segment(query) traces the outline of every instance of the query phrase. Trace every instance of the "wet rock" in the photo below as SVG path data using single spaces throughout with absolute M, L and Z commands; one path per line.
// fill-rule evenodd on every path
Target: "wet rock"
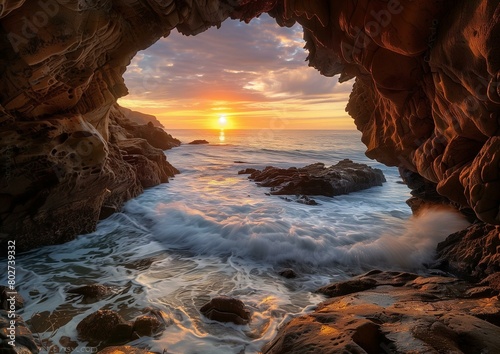
M 280 270 L 278 274 L 283 277 L 288 279 L 292 279 L 297 277 L 298 276 L 296 272 L 292 269 L 291 268 L 287 268 L 287 269 Z
M 381 186 L 386 181 L 382 171 L 363 164 L 359 164 L 346 159 L 341 161 L 335 165 L 328 167 L 321 163 L 317 163 L 300 168 L 293 167 L 286 169 L 282 169 L 269 166 L 261 171 L 257 170 L 250 174 L 249 179 L 254 181 L 260 186 L 271 187 L 271 195 L 303 195 L 301 200 L 305 205 L 309 201 L 303 196 L 320 195 L 332 197 L 338 195 L 346 194 L 376 186 Z
M 301 204 L 310 205 L 320 205 L 315 200 L 305 195 L 301 195 L 296 199 L 296 203 L 297 202 Z
M 437 277 L 424 277 L 409 273 L 387 272 L 374 271 L 357 277 L 358 283 L 367 286 L 347 286 L 347 295 L 338 295 L 345 291 L 336 292 L 336 297 L 323 302 L 313 313 L 295 318 L 279 330 L 277 337 L 263 348 L 263 354 L 316 353 L 410 353 L 452 352 L 463 353 L 496 352 L 500 346 L 500 302 L 498 297 L 483 292 L 483 297 L 473 298 L 467 296 L 475 286 L 455 278 Z M 428 295 L 431 288 L 432 296 Z
M 259 170 L 255 169 L 256 168 L 246 168 L 246 169 L 238 171 L 239 176 L 240 175 L 245 174 L 251 174 Z
M 500 272 L 500 227 L 481 223 L 477 223 L 472 225 L 468 228 L 448 236 L 445 241 L 438 244 L 437 251 L 439 260 L 442 265 L 442 269 L 476 281 L 480 281 L 484 278 L 495 273 Z
M 100 299 L 112 294 L 113 292 L 111 288 L 100 284 L 93 284 L 91 285 L 87 285 L 67 290 L 67 293 L 79 295 L 83 296 L 83 300 L 87 300 L 96 299 L 94 300 Z
M 329 297 L 336 297 L 358 292 L 370 289 L 376 287 L 378 283 L 376 280 L 370 278 L 350 280 L 325 286 L 316 291 Z
M 78 334 L 81 340 L 89 341 L 91 343 L 97 343 L 102 341 L 106 343 L 124 343 L 128 341 L 132 338 L 133 328 L 131 324 L 123 319 L 119 314 L 111 310 L 99 310 L 84 318 L 77 326 Z
M 1 309 L 6 310 L 10 310 L 12 302 L 7 300 L 10 300 L 13 295 L 14 299 L 13 305 L 14 304 L 16 310 L 24 307 L 24 300 L 22 296 L 16 291 L 12 291 L 6 286 L 0 286 L 0 299 Z
M 200 312 L 209 319 L 221 322 L 232 322 L 239 325 L 243 325 L 248 324 L 251 318 L 251 313 L 242 301 L 237 299 L 224 296 L 214 298 L 200 308 Z
M 7 354 L 24 354 L 39 353 L 39 344 L 34 338 L 31 332 L 21 317 L 15 314 L 15 318 L 11 318 L 8 311 L 0 310 L 0 352 Z M 15 335 L 15 347 L 8 343 L 12 341 L 11 335 Z M 11 321 L 15 320 L 14 330 L 13 331 Z
M 133 330 L 137 335 L 142 336 L 152 336 L 156 334 L 160 331 L 163 326 L 163 322 L 160 321 L 157 317 L 149 315 L 144 315 L 135 319 L 133 326 Z
M 189 143 L 190 145 L 194 145 L 209 144 L 209 142 L 205 140 L 194 140 Z
M 113 347 L 108 347 L 103 349 L 96 353 L 99 354 L 158 354 L 144 349 L 137 348 L 130 346 L 111 346 Z

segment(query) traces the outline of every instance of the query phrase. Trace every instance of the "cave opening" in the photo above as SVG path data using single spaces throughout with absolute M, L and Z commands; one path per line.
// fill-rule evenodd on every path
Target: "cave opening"
M 225 129 L 274 129 L 278 125 L 283 129 L 326 129 L 355 130 L 354 123 L 344 110 L 352 87 L 352 82 L 339 83 L 337 79 L 320 75 L 315 69 L 304 65 L 308 52 L 304 49 L 303 28 L 297 23 L 290 28 L 280 26 L 266 13 L 248 23 L 228 19 L 218 28 L 213 27 L 195 36 L 186 37 L 175 31 L 135 56 L 124 75 L 129 94 L 118 101 L 122 106 L 156 116 L 167 129 L 217 129 L 220 125 L 218 121 L 222 115 L 228 118 Z M 281 124 L 275 124 L 278 118 Z

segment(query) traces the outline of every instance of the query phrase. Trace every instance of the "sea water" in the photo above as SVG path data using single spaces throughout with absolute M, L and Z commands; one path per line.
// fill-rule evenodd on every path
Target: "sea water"
M 324 298 L 313 290 L 334 281 L 344 280 L 372 268 L 424 272 L 424 263 L 431 261 L 436 244 L 449 234 L 464 227 L 464 221 L 447 211 L 432 211 L 415 220 L 405 202 L 410 196 L 407 186 L 401 184 L 397 169 L 387 167 L 365 157 L 359 131 L 212 131 L 181 130 L 170 132 L 185 143 L 195 139 L 207 139 L 208 145 L 183 145 L 166 152 L 169 161 L 181 171 L 170 183 L 151 188 L 125 205 L 122 211 L 99 223 L 96 231 L 63 245 L 44 247 L 18 257 L 18 290 L 26 300 L 26 307 L 21 314 L 35 325 L 35 334 L 43 340 L 46 348 L 66 337 L 77 340 L 76 326 L 84 318 L 99 309 L 113 309 L 129 321 L 142 314 L 145 308 L 152 308 L 160 313 L 167 326 L 161 335 L 137 339 L 131 344 L 162 353 L 256 353 L 275 336 L 277 329 L 293 317 L 313 310 Z M 269 165 L 286 168 L 320 162 L 331 165 L 346 158 L 382 169 L 387 179 L 383 186 L 333 198 L 313 197 L 320 205 L 310 206 L 267 195 L 268 189 L 258 186 L 237 171 L 250 167 L 260 169 Z M 252 311 L 252 321 L 246 326 L 218 323 L 202 316 L 198 310 L 205 302 L 218 295 L 232 296 L 242 300 Z M 97 301 L 88 301 L 68 294 L 67 289 L 97 283 L 113 288 L 113 295 Z M 277 273 L 284 268 L 293 268 L 299 277 L 287 280 Z M 79 341 L 77 346 L 84 349 L 87 343 Z

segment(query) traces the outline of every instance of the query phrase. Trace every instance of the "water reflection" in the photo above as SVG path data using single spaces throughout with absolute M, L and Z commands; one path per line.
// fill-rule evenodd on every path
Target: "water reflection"
M 224 129 L 221 129 L 220 132 L 219 137 L 219 141 L 221 142 L 225 142 L 225 134 Z

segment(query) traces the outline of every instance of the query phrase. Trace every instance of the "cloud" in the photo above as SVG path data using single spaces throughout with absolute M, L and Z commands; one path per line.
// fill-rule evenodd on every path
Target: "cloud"
M 350 83 L 340 85 L 336 79 L 323 77 L 315 70 L 308 67 L 306 62 L 307 52 L 303 49 L 302 30 L 298 25 L 291 28 L 281 28 L 266 14 L 248 24 L 227 19 L 219 30 L 212 28 L 196 36 L 183 36 L 175 31 L 168 38 L 160 40 L 151 47 L 137 54 L 124 75 L 130 94 L 119 102 L 124 105 L 157 115 L 164 120 L 186 117 L 192 114 L 207 115 L 223 111 L 238 115 L 253 112 L 262 116 L 286 104 L 301 112 L 307 108 L 314 112 L 313 105 L 331 99 L 332 105 L 338 104 L 339 96 L 344 106 L 352 87 Z M 338 111 L 336 106 L 332 111 Z

